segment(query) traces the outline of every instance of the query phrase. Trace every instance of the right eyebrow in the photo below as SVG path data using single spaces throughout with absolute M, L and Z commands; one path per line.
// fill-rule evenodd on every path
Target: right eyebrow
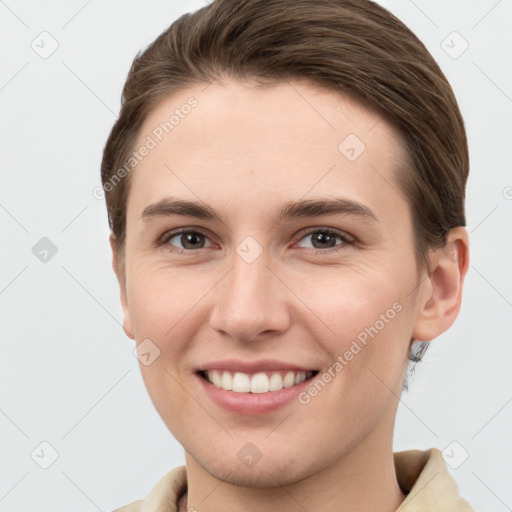
M 166 198 L 148 206 L 143 211 L 140 218 L 144 220 L 148 220 L 155 217 L 176 215 L 196 217 L 197 218 L 207 220 L 216 220 L 221 221 L 221 219 L 213 209 L 207 205 L 196 202 L 185 200 L 181 200 L 170 198 Z
M 346 215 L 358 217 L 362 219 L 378 222 L 378 218 L 369 207 L 361 203 L 345 198 L 336 197 L 327 199 L 322 198 L 306 200 L 290 201 L 284 204 L 277 214 L 276 223 L 286 219 L 320 217 L 318 216 Z M 225 224 L 220 214 L 208 205 L 203 203 L 169 197 L 145 207 L 141 215 L 141 219 L 146 220 L 157 217 L 166 217 L 176 215 L 193 217 L 206 220 L 215 220 Z

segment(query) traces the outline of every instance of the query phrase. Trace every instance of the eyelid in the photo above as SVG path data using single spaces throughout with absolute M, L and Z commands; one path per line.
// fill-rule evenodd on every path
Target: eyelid
M 342 243 L 336 244 L 333 247 L 323 248 L 306 247 L 300 248 L 313 255 L 331 255 L 334 253 L 338 254 L 338 251 L 346 249 L 351 246 L 353 246 L 357 243 L 357 239 L 353 236 L 346 232 L 338 229 L 325 226 L 317 226 L 319 227 L 308 228 L 304 231 L 302 231 L 294 245 L 298 243 L 313 233 L 321 232 L 338 237 Z
M 320 253 L 326 253 L 335 251 L 339 248 L 356 243 L 358 241 L 355 237 L 344 231 L 326 226 L 317 226 L 315 227 L 305 228 L 305 230 L 301 231 L 297 240 L 294 244 L 299 242 L 309 235 L 316 232 L 322 232 L 337 236 L 342 240 L 342 244 L 336 244 L 334 247 L 322 249 L 310 248 L 302 248 L 311 252 Z M 215 245 L 208 234 L 205 229 L 192 226 L 178 228 L 174 230 L 167 231 L 157 239 L 157 245 L 163 245 L 176 236 L 185 233 L 197 233 L 202 235 Z M 175 251 L 183 253 L 188 252 L 193 253 L 199 251 L 199 249 L 190 249 L 190 250 L 178 248 L 176 246 Z
M 178 228 L 175 230 L 170 230 L 165 232 L 157 239 L 156 244 L 158 246 L 166 244 L 170 239 L 178 235 L 186 233 L 196 233 L 202 235 L 210 241 L 214 245 L 214 241 L 210 240 L 210 236 L 204 228 L 202 228 L 191 226 L 187 226 L 189 227 Z M 197 251 L 178 248 L 176 248 L 177 251 L 186 252 L 193 252 Z
M 348 233 L 342 230 L 325 226 L 319 226 L 321 227 L 306 228 L 306 231 L 302 232 L 299 240 L 301 240 L 305 237 L 313 233 L 318 232 L 327 232 L 325 233 L 336 235 L 342 239 L 347 243 L 351 243 L 356 242 L 356 238 Z

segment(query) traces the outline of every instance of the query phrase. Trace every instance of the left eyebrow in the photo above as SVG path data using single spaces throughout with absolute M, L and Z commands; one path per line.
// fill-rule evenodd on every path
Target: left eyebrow
M 309 218 L 319 216 L 342 214 L 355 216 L 378 222 L 378 218 L 372 210 L 362 203 L 344 198 L 334 198 L 330 199 L 317 199 L 293 201 L 289 201 L 282 206 L 277 216 L 277 223 L 287 219 L 302 218 Z M 163 199 L 146 207 L 139 218 L 146 220 L 162 216 L 188 216 L 206 220 L 216 220 L 224 223 L 222 216 L 209 206 L 204 203 L 172 198 Z
M 300 218 L 306 218 L 318 216 L 342 214 L 355 216 L 369 219 L 378 222 L 378 218 L 370 208 L 358 202 L 344 198 L 334 198 L 332 199 L 323 199 L 292 201 L 287 203 L 282 207 L 278 217 L 278 222 L 285 219 Z

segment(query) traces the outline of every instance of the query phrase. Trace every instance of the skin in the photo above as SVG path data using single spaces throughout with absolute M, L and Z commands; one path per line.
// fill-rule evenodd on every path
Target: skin
M 404 150 L 399 135 L 380 115 L 338 94 L 301 80 L 258 89 L 253 83 L 228 80 L 221 84 L 198 84 L 172 94 L 154 108 L 141 128 L 137 146 L 192 95 L 199 103 L 137 166 L 130 175 L 125 252 L 121 254 L 112 235 L 113 265 L 119 279 L 126 334 L 138 343 L 149 337 L 161 353 L 149 366 L 140 365 L 147 391 L 165 424 L 185 449 L 189 496 L 180 504 L 202 511 L 336 511 L 342 502 L 344 511 L 394 511 L 405 497 L 397 484 L 392 453 L 393 428 L 411 340 L 430 341 L 450 327 L 459 312 L 464 278 L 468 267 L 468 234 L 463 227 L 449 231 L 447 247 L 430 252 L 431 272 L 417 268 L 411 215 L 407 201 L 398 188 L 395 171 Z M 274 358 L 326 371 L 362 331 L 373 324 L 396 302 L 403 308 L 306 406 L 295 400 L 274 412 L 255 417 L 228 412 L 211 401 L 199 385 L 195 372 L 201 363 L 234 356 L 246 360 Z M 377 221 L 345 213 L 275 222 L 274 217 L 285 201 L 331 197 L 353 199 L 374 211 Z M 178 216 L 140 217 L 146 207 L 170 196 L 209 204 L 222 218 L 223 222 Z M 328 227 L 353 236 L 354 244 L 336 238 L 336 247 L 316 244 L 307 229 Z M 349 161 L 337 148 L 349 133 L 355 133 L 367 148 L 355 161 Z M 191 227 L 204 233 L 190 250 L 180 235 L 157 245 L 164 232 Z M 255 239 L 264 252 L 249 264 L 235 250 L 248 235 Z M 253 467 L 246 467 L 236 455 L 246 442 L 252 442 L 263 455 Z

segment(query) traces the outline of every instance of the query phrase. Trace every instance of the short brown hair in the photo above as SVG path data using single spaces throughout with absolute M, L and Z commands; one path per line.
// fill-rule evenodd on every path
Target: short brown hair
M 427 268 L 428 249 L 444 246 L 448 229 L 465 225 L 464 197 L 469 168 L 469 158 L 464 122 L 450 84 L 424 45 L 405 25 L 386 9 L 369 0 L 214 0 L 210 5 L 179 18 L 134 59 L 123 90 L 120 115 L 113 127 L 104 149 L 101 171 L 110 227 L 116 239 L 118 252 L 124 252 L 127 200 L 130 182 L 129 175 L 114 186 L 106 186 L 130 155 L 141 126 L 151 109 L 170 93 L 194 84 L 216 82 L 223 76 L 241 80 L 255 79 L 264 85 L 295 79 L 307 80 L 343 94 L 377 110 L 394 126 L 405 142 L 406 157 L 397 173 L 399 185 L 410 206 L 415 232 L 415 243 L 418 267 Z M 420 360 L 429 343 L 421 343 L 409 354 L 412 362 Z

